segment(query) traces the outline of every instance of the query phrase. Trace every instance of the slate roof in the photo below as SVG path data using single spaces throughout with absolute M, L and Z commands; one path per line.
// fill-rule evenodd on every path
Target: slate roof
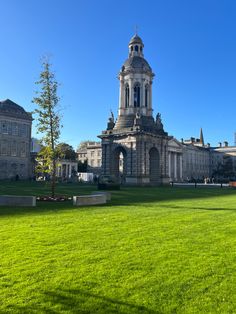
M 15 103 L 9 99 L 5 99 L 7 100 L 0 101 L 0 115 L 5 115 L 17 117 L 29 120 L 32 120 L 31 114 L 25 111 L 24 108 L 23 108 Z

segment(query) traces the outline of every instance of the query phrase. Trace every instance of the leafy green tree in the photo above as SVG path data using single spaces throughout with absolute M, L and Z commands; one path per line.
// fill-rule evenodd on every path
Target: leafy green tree
M 235 174 L 233 166 L 233 161 L 231 157 L 226 155 L 224 156 L 223 157 L 222 162 L 218 162 L 216 169 L 213 172 L 213 176 L 215 176 L 219 179 L 227 179 L 227 180 L 235 176 Z
M 51 162 L 51 152 L 50 148 L 46 146 L 42 146 L 40 150 L 37 155 L 36 160 L 36 169 L 35 169 L 38 176 L 46 177 L 47 178 L 50 176 L 51 172 L 51 166 L 50 168 Z
M 32 102 L 36 104 L 38 107 L 35 111 L 37 118 L 37 132 L 41 134 L 42 138 L 41 140 L 43 147 L 38 155 L 38 164 L 42 166 L 46 172 L 50 173 L 51 185 L 51 194 L 53 198 L 55 195 L 56 171 L 56 146 L 59 139 L 61 126 L 60 122 L 60 118 L 58 105 L 60 100 L 57 95 L 58 83 L 55 78 L 55 74 L 51 70 L 51 64 L 45 59 L 42 63 L 42 69 L 39 80 L 35 84 L 40 85 L 40 90 L 36 92 L 36 97 L 33 98 Z
M 234 176 L 233 162 L 231 157 L 226 155 L 226 156 L 223 157 L 223 161 L 222 170 L 223 175 L 225 178 L 229 178 Z
M 215 169 L 213 170 L 212 175 L 218 179 L 222 178 L 223 176 L 223 166 L 221 162 L 218 162 Z
M 59 143 L 56 147 L 56 152 L 57 158 L 60 158 L 75 161 L 77 158 L 77 154 L 71 145 L 70 145 L 66 143 Z

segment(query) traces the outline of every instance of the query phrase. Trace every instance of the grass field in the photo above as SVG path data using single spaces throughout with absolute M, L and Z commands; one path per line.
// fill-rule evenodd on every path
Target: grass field
M 236 313 L 236 190 L 225 189 L 163 188 L 124 188 L 119 191 L 112 191 L 112 200 L 108 205 L 82 208 L 74 208 L 71 202 L 57 203 L 41 202 L 34 208 L 0 208 L 0 313 L 122 313 L 126 314 L 139 313 Z M 47 190 L 43 183 L 17 183 L 0 183 L 0 194 L 43 195 Z M 70 184 L 58 186 L 58 194 L 75 195 L 92 191 L 95 187 Z

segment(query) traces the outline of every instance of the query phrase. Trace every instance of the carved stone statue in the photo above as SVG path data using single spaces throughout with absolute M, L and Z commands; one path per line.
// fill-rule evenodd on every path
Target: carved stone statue
M 134 121 L 134 125 L 137 126 L 141 125 L 141 117 L 140 112 L 136 112 L 136 115 Z
M 115 124 L 114 115 L 112 111 L 111 110 L 111 115 L 108 120 L 107 126 L 107 130 L 110 130 L 114 128 Z
M 111 109 L 110 113 L 111 111 L 111 115 L 109 119 L 110 122 L 115 122 L 114 119 L 114 115 Z
M 159 130 L 163 130 L 163 125 L 161 117 L 161 114 L 159 113 L 157 113 L 156 118 L 156 123 L 157 127 Z

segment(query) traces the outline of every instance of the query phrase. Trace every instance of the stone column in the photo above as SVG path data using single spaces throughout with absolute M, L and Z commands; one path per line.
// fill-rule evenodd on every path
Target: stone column
M 134 107 L 133 100 L 133 78 L 130 78 L 130 107 L 134 108 L 132 107 Z
M 171 152 L 169 152 L 168 155 L 168 160 L 169 174 L 170 179 L 171 177 Z
M 110 160 L 109 161 L 110 156 L 109 153 L 108 144 L 102 143 L 102 173 L 105 174 L 109 174 Z
M 176 180 L 177 178 L 177 153 L 175 153 L 174 156 L 174 176 Z
M 68 163 L 67 168 L 67 178 L 69 178 L 71 173 L 70 165 Z
M 120 79 L 120 87 L 119 102 L 119 115 L 122 114 L 123 114 L 123 110 L 122 110 L 124 107 L 125 106 L 124 101 L 124 92 L 125 94 L 124 87 L 124 80 L 122 79 Z
M 180 154 L 180 179 L 182 180 L 183 179 L 182 174 L 182 154 Z
M 141 85 L 142 91 L 142 100 L 141 107 L 145 108 L 145 79 L 142 79 L 142 87 Z
M 152 107 L 152 82 L 150 82 L 149 89 L 149 96 L 148 107 L 151 111 Z

